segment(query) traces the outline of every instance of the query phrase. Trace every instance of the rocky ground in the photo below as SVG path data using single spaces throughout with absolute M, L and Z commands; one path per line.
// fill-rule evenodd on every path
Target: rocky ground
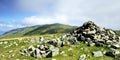
M 98 26 L 94 23 L 92 21 L 88 21 L 81 26 L 74 30 L 74 31 L 67 34 L 60 35 L 59 37 L 55 37 L 56 35 L 52 36 L 54 35 L 49 36 L 49 39 L 48 36 L 41 36 L 37 38 L 32 38 L 28 39 L 28 37 L 25 41 L 25 39 L 20 39 L 16 41 L 2 41 L 0 42 L 1 46 L 0 45 L 1 49 L 3 48 L 3 50 L 1 50 L 0 51 L 1 52 L 6 49 L 9 49 L 11 47 L 12 50 L 5 51 L 9 53 L 10 54 L 0 54 L 1 58 L 8 58 L 13 60 L 15 58 L 16 60 L 20 60 L 22 59 L 27 60 L 31 59 L 32 60 L 38 59 L 47 60 L 119 60 L 120 54 L 120 39 L 117 33 L 110 29 L 103 28 Z M 14 47 L 20 48 L 16 50 Z M 18 51 L 14 54 L 11 54 L 16 51 Z M 6 56 L 7 55 L 9 56 Z

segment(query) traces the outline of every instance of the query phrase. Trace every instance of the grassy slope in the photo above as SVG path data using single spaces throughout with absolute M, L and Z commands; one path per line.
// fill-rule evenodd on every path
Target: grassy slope
M 38 27 L 38 28 L 25 34 L 25 35 L 36 35 L 37 34 L 40 35 L 41 34 L 67 33 L 73 30 L 75 27 L 72 26 L 69 26 L 69 25 L 63 25 L 63 24 L 51 24 L 51 25 L 43 25 L 44 26 Z M 38 34 L 39 33 L 39 34 Z
M 89 53 L 90 57 L 87 57 L 86 60 L 114 60 L 114 58 L 110 57 L 104 55 L 103 57 L 99 57 L 97 58 L 92 56 L 92 52 L 95 51 L 103 50 L 106 51 L 110 50 L 104 47 L 100 47 L 92 46 L 94 47 L 89 47 L 86 45 L 82 43 L 80 44 L 73 45 L 61 47 L 60 50 L 61 51 L 66 51 L 64 52 L 68 55 L 66 56 L 61 55 L 61 54 L 51 58 L 41 58 L 43 59 L 38 58 L 38 59 L 43 60 L 52 60 L 50 59 L 54 58 L 58 60 L 78 60 L 79 56 L 83 54 L 87 54 L 88 55 Z M 33 45 L 37 45 L 37 43 L 29 43 L 31 42 L 27 43 L 24 43 L 24 41 L 30 41 L 28 40 L 24 37 L 24 38 L 19 44 L 19 40 L 17 40 L 17 39 L 13 41 L 13 39 L 10 40 L 6 39 L 10 42 L 9 43 L 5 45 L 5 44 L 0 45 L 0 50 L 1 54 L 0 52 L 0 60 L 13 60 L 18 59 L 22 60 L 25 59 L 30 60 L 34 60 L 37 58 L 31 57 L 21 56 L 19 53 L 20 49 L 22 49 L 22 46 L 26 46 L 23 48 L 25 48 L 31 45 L 32 44 Z M 46 38 L 53 38 L 61 36 L 61 34 L 51 34 L 47 35 L 42 35 Z M 2 48 L 5 46 L 9 45 L 10 43 L 14 43 L 12 42 L 16 42 L 20 45 L 16 46 L 10 46 L 12 47 L 5 49 L 7 48 Z M 28 36 L 30 37 L 26 37 L 29 38 L 35 38 L 40 36 Z M 8 58 L 10 54 L 11 55 L 14 55 L 12 54 L 16 55 L 12 58 Z M 13 50 L 13 52 L 11 53 L 7 53 L 11 50 Z M 2 57 L 1 56 L 4 55 L 6 56 L 4 58 Z M 69 51 L 68 49 L 71 48 L 73 49 Z M 83 49 L 84 50 L 81 49 L 82 47 Z
M 49 34 L 62 33 L 67 33 L 71 31 L 75 28 L 77 27 L 73 26 L 72 26 L 60 24 L 50 24 L 46 25 L 38 25 L 30 27 L 23 28 L 15 30 L 10 31 L 0 37 L 3 38 L 16 37 L 27 36 L 36 35 Z

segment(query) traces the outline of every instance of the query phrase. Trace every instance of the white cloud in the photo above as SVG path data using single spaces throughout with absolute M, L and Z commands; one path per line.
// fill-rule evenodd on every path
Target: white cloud
M 46 17 L 34 16 L 30 16 L 32 17 L 27 17 L 22 20 L 23 23 L 27 25 L 32 25 L 45 24 L 57 23 L 61 23 L 68 24 L 68 18 L 65 16 L 60 16 L 48 17 L 44 16 Z
M 25 26 L 18 24 L 10 24 L 4 23 L 0 23 L 0 31 L 7 31 L 13 29 L 25 27 Z
M 99 25 L 104 27 L 116 29 L 120 29 L 120 22 L 119 24 L 120 20 L 119 21 L 120 17 L 120 6 L 119 8 L 120 4 L 120 0 L 17 0 L 16 3 L 17 1 L 16 5 L 19 9 L 32 12 L 35 12 L 41 15 L 39 16 L 33 16 L 24 18 L 23 21 L 24 23 L 32 25 L 40 24 L 57 23 L 65 23 L 75 25 L 79 25 L 88 20 L 92 20 L 93 21 Z

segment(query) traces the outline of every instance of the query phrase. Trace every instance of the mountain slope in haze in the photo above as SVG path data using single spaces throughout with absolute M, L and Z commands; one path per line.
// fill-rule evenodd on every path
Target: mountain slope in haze
M 25 36 L 36 35 L 49 34 L 62 33 L 67 33 L 71 31 L 77 27 L 75 26 L 66 25 L 57 23 L 55 24 L 51 24 L 41 25 L 37 25 L 29 27 L 21 28 L 12 30 L 5 33 L 1 36 L 1 38 L 8 37 L 18 37 Z
M 5 31 L 0 31 L 0 35 L 2 35 L 4 32 Z

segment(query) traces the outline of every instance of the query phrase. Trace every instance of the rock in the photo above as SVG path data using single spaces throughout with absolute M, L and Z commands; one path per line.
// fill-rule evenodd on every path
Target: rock
M 28 47 L 29 52 L 30 51 L 34 51 L 35 49 L 32 45 Z
M 9 55 L 8 58 L 12 58 L 16 55 L 12 54 L 14 55 Z
M 77 42 L 77 38 L 72 36 L 69 36 L 68 41 L 72 44 L 78 43 Z
M 116 49 L 120 48 L 120 45 L 118 44 L 114 44 L 112 45 L 111 46 L 111 47 Z
M 20 50 L 20 54 L 26 56 L 31 56 L 37 58 L 47 57 L 51 57 L 55 56 L 59 54 L 59 48 L 54 46 L 55 45 L 43 44 L 42 45 L 38 45 L 35 47 L 32 46 L 32 45 L 27 48 L 29 49 L 24 49 Z
M 9 53 L 12 53 L 13 51 L 14 50 L 10 50 Z
M 82 54 L 79 59 L 80 60 L 85 60 L 86 56 L 85 54 Z
M 113 48 L 108 48 L 112 51 L 115 51 L 115 49 Z
M 40 49 L 40 45 L 37 45 L 36 48 Z
M 4 58 L 6 56 L 4 55 L 0 56 Z
M 83 36 L 81 36 L 79 40 L 80 41 L 85 41 L 85 37 Z
M 33 51 L 32 52 L 30 55 L 33 57 L 38 58 L 42 58 L 40 52 L 41 51 L 37 48 Z
M 47 42 L 47 44 L 50 44 L 55 46 L 56 47 L 57 47 L 57 43 L 56 39 L 54 39 L 52 40 Z
M 21 60 L 17 58 L 16 60 Z
M 116 34 L 111 30 L 109 30 L 110 33 L 114 35 Z
M 59 54 L 64 54 L 66 52 L 64 51 L 63 51 Z
M 0 44 L 3 44 L 3 42 L 0 42 Z
M 112 41 L 111 40 L 107 40 L 106 43 L 108 44 L 112 44 Z
M 32 38 L 30 42 L 33 43 L 36 41 Z M 26 42 L 25 41 L 25 43 L 26 43 Z
M 59 48 L 56 48 L 52 50 L 52 56 L 55 56 L 59 54 Z
M 116 56 L 111 52 L 106 52 L 106 54 L 104 55 L 114 57 Z
M 54 58 L 52 58 L 52 60 L 57 60 Z
M 84 50 L 84 48 L 79 48 L 82 50 Z
M 94 30 L 92 31 L 88 31 L 87 34 L 95 34 L 97 32 Z
M 21 51 L 20 49 L 20 54 L 25 56 L 29 56 L 29 54 L 27 50 L 28 49 L 22 49 Z
M 52 51 L 48 51 L 46 54 L 46 58 L 51 57 L 52 57 Z
M 99 42 L 95 42 L 95 46 L 103 46 L 104 44 Z
M 88 46 L 95 46 L 95 43 L 88 43 Z
M 15 45 L 16 46 L 18 46 L 17 42 Z
M 49 48 L 49 50 L 52 50 L 56 48 L 52 45 L 50 45 Z
M 120 52 L 118 50 L 114 50 L 113 53 L 115 55 L 116 55 L 120 54 Z
M 120 52 L 117 50 L 113 50 L 109 52 L 105 52 L 107 53 L 105 55 L 109 56 L 114 57 L 119 54 L 120 54 Z
M 9 42 L 5 41 L 4 44 L 7 44 Z
M 46 46 L 42 45 L 40 47 L 41 50 L 44 50 L 44 47 Z
M 103 56 L 102 52 L 100 51 L 94 51 L 93 54 L 94 57 L 99 57 Z
M 35 54 L 34 58 L 35 57 L 38 58 L 42 58 L 40 52 L 40 51 L 37 47 L 34 52 Z
M 40 51 L 41 54 L 45 54 L 47 52 L 45 51 Z
M 62 47 L 63 45 L 63 43 L 58 37 L 57 41 L 57 45 L 58 47 Z
M 44 41 L 44 39 L 42 35 L 41 37 L 39 37 L 40 42 L 43 41 Z
M 103 54 L 106 54 L 106 51 L 103 51 Z
M 92 57 L 88 54 L 86 55 L 88 59 L 89 58 Z
M 11 55 L 12 59 L 15 55 L 13 55 L 15 54 Z
M 16 46 L 18 46 L 17 42 L 12 43 Z

